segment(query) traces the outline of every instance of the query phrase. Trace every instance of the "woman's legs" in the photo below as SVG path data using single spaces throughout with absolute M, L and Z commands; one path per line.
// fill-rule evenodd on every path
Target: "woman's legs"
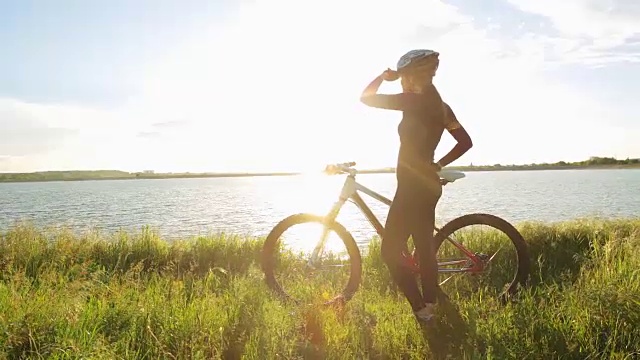
M 407 247 L 406 245 L 411 232 L 413 205 L 414 199 L 411 198 L 403 186 L 399 186 L 396 191 L 393 201 L 388 214 L 381 246 L 381 254 L 389 270 L 392 277 L 409 302 L 413 310 L 417 311 L 425 306 L 421 294 L 416 282 L 415 277 L 411 270 L 402 263 L 402 253 Z
M 415 180 L 399 179 L 397 189 L 386 222 L 381 251 L 384 260 L 393 278 L 410 303 L 414 311 L 422 309 L 426 303 L 434 304 L 436 302 L 437 280 L 438 276 L 437 269 L 436 249 L 433 243 L 433 238 L 435 218 L 435 209 L 442 192 L 438 179 L 436 174 L 435 182 L 423 178 L 418 185 Z M 420 293 L 413 273 L 402 261 L 402 252 L 407 250 L 407 242 L 410 235 L 412 235 L 414 244 L 420 265 L 420 274 L 422 286 L 422 293 Z
M 422 289 L 422 295 L 425 303 L 436 303 L 436 293 L 438 286 L 438 268 L 436 254 L 436 249 L 433 240 L 435 217 L 435 209 L 437 199 L 427 199 L 420 213 L 420 222 L 415 224 L 412 228 L 412 235 L 420 266 L 420 274 Z

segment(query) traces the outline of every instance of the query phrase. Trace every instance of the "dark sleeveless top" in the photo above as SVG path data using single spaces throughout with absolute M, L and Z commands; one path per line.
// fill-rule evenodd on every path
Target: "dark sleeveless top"
M 421 94 L 409 93 L 403 93 L 390 95 L 384 94 L 377 94 L 366 97 L 363 102 L 369 106 L 386 109 L 399 110 L 403 112 L 402 119 L 398 127 L 398 132 L 400 139 L 400 147 L 396 172 L 399 180 L 403 178 L 411 178 L 417 175 L 431 177 L 437 179 L 437 175 L 429 165 L 434 162 L 435 151 L 445 129 L 452 130 L 460 126 L 452 110 L 442 99 L 435 86 L 429 85 Z

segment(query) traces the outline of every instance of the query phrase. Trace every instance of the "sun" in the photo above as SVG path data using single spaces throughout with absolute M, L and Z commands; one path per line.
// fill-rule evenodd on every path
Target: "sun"
M 327 164 L 352 161 L 362 164 L 379 163 L 385 166 L 393 166 L 396 149 L 395 137 L 400 114 L 368 109 L 359 102 L 360 93 L 369 81 L 392 63 L 394 51 L 370 43 L 354 50 L 354 40 L 362 40 L 358 24 L 361 8 L 352 4 L 342 9 L 341 22 L 333 23 L 328 34 L 325 21 L 307 6 L 286 2 L 259 0 L 246 5 L 234 20 L 224 24 L 224 36 L 198 35 L 178 47 L 165 59 L 150 67 L 148 81 L 143 83 L 143 111 L 140 117 L 149 119 L 149 128 L 153 122 L 180 120 L 189 123 L 189 128 L 177 135 L 170 131 L 173 137 L 158 144 L 158 148 L 175 155 L 176 163 L 186 166 L 184 159 L 200 164 L 209 171 L 301 172 L 305 174 L 320 174 Z M 290 33 L 291 28 L 304 35 L 292 44 Z M 333 13 L 333 6 L 316 4 L 318 8 Z M 288 16 L 284 13 L 296 13 L 295 17 Z M 391 30 L 376 28 L 380 32 Z

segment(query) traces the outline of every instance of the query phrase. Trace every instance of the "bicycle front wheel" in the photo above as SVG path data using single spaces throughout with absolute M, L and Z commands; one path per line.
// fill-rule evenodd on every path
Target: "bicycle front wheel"
M 488 214 L 475 213 L 461 216 L 452 220 L 443 226 L 434 237 L 434 244 L 436 245 L 439 268 L 440 286 L 449 290 L 454 290 L 458 296 L 467 296 L 476 294 L 482 297 L 486 295 L 505 301 L 515 294 L 521 286 L 526 285 L 530 270 L 530 261 L 528 247 L 522 236 L 512 224 L 497 216 Z M 486 232 L 474 230 L 476 226 L 488 228 Z
M 326 220 L 323 216 L 302 213 L 289 216 L 278 223 L 267 237 L 263 247 L 261 260 L 266 282 L 271 289 L 286 301 L 313 303 L 319 302 L 329 304 L 338 300 L 348 301 L 357 290 L 361 281 L 361 273 L 362 269 L 360 252 L 351 234 L 339 222 Z M 324 233 L 326 240 L 317 256 L 311 257 Z

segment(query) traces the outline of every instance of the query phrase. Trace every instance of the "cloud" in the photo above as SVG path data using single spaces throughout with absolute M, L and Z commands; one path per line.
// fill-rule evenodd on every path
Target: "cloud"
M 0 99 L 0 125 L 12 123 L 16 130 L 5 148 L 0 147 L 0 169 L 81 168 L 154 169 L 158 171 L 237 171 L 255 168 L 270 170 L 348 159 L 374 159 L 370 163 L 359 161 L 362 166 L 392 166 L 396 159 L 398 114 L 366 108 L 357 101 L 361 89 L 383 69 L 394 66 L 397 58 L 410 48 L 429 47 L 441 51 L 442 64 L 436 79 L 437 85 L 479 145 L 461 161 L 475 163 L 549 161 L 567 157 L 578 159 L 599 153 L 623 141 L 613 135 L 624 133 L 601 122 L 609 113 L 601 99 L 583 96 L 581 89 L 558 85 L 544 76 L 545 66 L 570 62 L 600 64 L 604 61 L 631 61 L 639 51 L 637 39 L 623 26 L 625 43 L 595 41 L 595 37 L 609 34 L 604 30 L 585 33 L 567 31 L 557 34 L 526 33 L 517 37 L 507 36 L 496 23 L 484 29 L 472 16 L 463 14 L 455 7 L 436 0 L 402 0 L 393 3 L 363 0 L 302 3 L 280 0 L 253 0 L 244 2 L 236 17 L 214 35 L 205 30 L 178 44 L 167 44 L 167 55 L 146 65 L 140 93 L 127 94 L 127 105 L 110 111 L 75 105 L 25 103 L 18 100 Z M 523 10 L 560 20 L 559 15 L 521 1 Z M 578 128 L 580 138 L 570 139 L 573 150 L 567 153 L 565 135 Z M 383 92 L 398 90 L 398 83 L 383 85 Z M 445 134 L 441 150 L 451 145 Z M 600 134 L 613 134 L 603 141 Z
M 130 140 L 139 128 L 130 119 L 117 113 L 78 105 L 33 103 L 9 98 L 0 98 L 0 153 L 2 157 L 0 171 L 31 171 L 44 169 L 74 167 L 87 168 L 104 163 L 105 159 L 119 154 L 120 149 L 130 147 Z
M 608 63 L 625 62 L 640 62 L 640 52 L 638 48 L 638 37 L 640 33 L 640 2 L 633 0 L 612 0 L 607 2 L 588 0 L 565 0 L 561 1 L 541 0 L 508 0 L 508 2 L 522 11 L 542 16 L 550 20 L 559 34 L 553 36 L 528 33 L 526 37 L 538 43 L 534 46 L 550 55 L 566 62 L 580 62 L 590 65 L 600 65 Z M 533 41 L 525 42 L 526 46 L 531 46 Z
M 161 137 L 173 134 L 180 133 L 191 124 L 187 121 L 177 120 L 166 121 L 153 123 L 148 126 L 148 130 L 139 131 L 137 134 L 137 138 L 153 139 L 157 139 Z
M 142 131 L 137 134 L 137 137 L 144 138 L 157 138 L 161 136 L 162 134 L 161 132 L 157 131 Z
M 52 114 L 51 121 L 46 121 L 40 117 L 42 109 L 38 107 L 34 108 L 29 106 L 25 103 L 0 98 L 0 154 L 6 157 L 12 157 L 42 154 L 60 147 L 64 142 L 77 135 L 77 129 L 68 126 L 56 118 L 56 114 Z
M 167 121 L 159 122 L 151 124 L 152 127 L 161 129 L 172 128 L 181 127 L 186 125 L 190 122 L 186 121 L 176 120 L 170 120 L 172 121 Z
M 549 0 L 507 0 L 512 4 L 524 11 L 548 17 L 559 31 L 565 34 L 577 37 L 582 36 L 598 40 L 602 44 L 615 45 L 640 33 L 640 3 L 634 0 L 613 0 L 609 1 L 577 0 L 566 0 L 561 2 Z

